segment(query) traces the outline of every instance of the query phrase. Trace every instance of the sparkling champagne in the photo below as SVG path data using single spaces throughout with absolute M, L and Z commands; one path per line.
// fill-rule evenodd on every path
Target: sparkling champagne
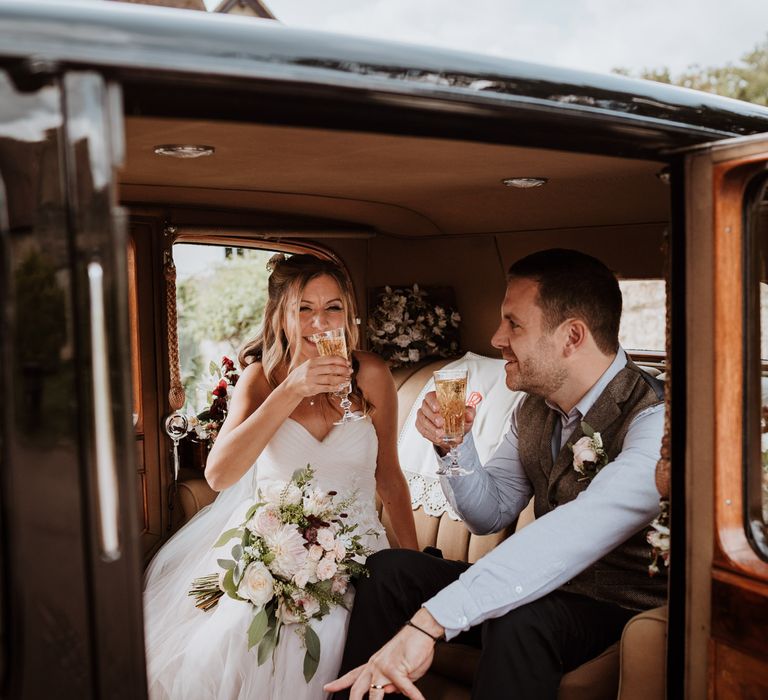
M 343 329 L 335 329 L 332 331 L 328 331 L 317 334 L 312 337 L 316 345 L 319 356 L 338 356 L 346 359 L 348 357 L 345 336 Z M 348 392 L 351 388 L 350 382 L 345 382 L 338 387 L 335 393 Z
M 343 337 L 319 337 L 316 341 L 316 346 L 320 356 L 338 356 L 346 358 L 347 356 L 347 352 L 345 338 Z
M 465 408 L 467 385 L 467 377 L 466 376 L 455 378 L 436 378 L 435 382 L 437 398 L 440 409 L 440 413 L 444 421 L 444 432 L 442 439 L 449 444 L 458 444 L 463 439 L 465 423 Z

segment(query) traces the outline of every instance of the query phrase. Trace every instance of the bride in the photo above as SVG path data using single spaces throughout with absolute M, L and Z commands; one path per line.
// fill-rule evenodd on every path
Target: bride
M 146 572 L 144 599 L 149 698 L 283 700 L 315 700 L 325 697 L 321 686 L 336 677 L 343 649 L 349 613 L 339 605 L 313 626 L 321 641 L 320 666 L 308 684 L 301 671 L 304 653 L 299 636 L 286 625 L 272 659 L 258 666 L 255 648 L 248 652 L 247 630 L 254 614 L 249 604 L 223 596 L 213 611 L 201 612 L 186 594 L 194 578 L 217 571 L 216 552 L 211 548 L 222 530 L 241 522 L 258 488 L 267 489 L 271 483 L 290 480 L 293 472 L 311 463 L 317 484 L 323 489 L 356 494 L 356 506 L 350 514 L 359 523 L 358 532 L 368 532 L 365 543 L 374 551 L 389 546 L 376 512 L 375 496 L 377 492 L 391 517 L 396 541 L 391 545 L 416 549 L 417 543 L 407 484 L 399 467 L 396 444 L 396 392 L 389 370 L 378 356 L 355 350 L 351 359 L 319 356 L 310 336 L 320 331 L 344 327 L 349 348 L 357 348 L 358 336 L 353 291 L 345 271 L 333 262 L 303 254 L 272 257 L 263 326 L 256 338 L 245 346 L 238 359 L 244 368 L 230 404 L 230 410 L 208 458 L 205 475 L 209 484 L 220 493 L 213 505 L 200 512 L 159 551 Z M 334 426 L 341 414 L 338 399 L 329 394 L 351 377 L 353 407 L 366 413 L 366 419 Z

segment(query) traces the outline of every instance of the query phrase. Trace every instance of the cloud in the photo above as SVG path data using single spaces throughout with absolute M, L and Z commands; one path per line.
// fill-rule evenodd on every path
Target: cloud
M 535 62 L 604 72 L 619 66 L 635 69 L 668 66 L 676 74 L 691 64 L 718 65 L 736 61 L 768 35 L 768 3 L 749 0 L 646 0 L 641 3 L 619 2 L 615 0 L 542 0 L 538 3 L 525 0 L 417 0 L 264 0 L 275 15 L 287 25 L 464 50 Z

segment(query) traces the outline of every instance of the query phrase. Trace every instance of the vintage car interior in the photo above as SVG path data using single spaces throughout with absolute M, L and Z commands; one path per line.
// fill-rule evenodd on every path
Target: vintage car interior
M 650 312 L 667 319 L 666 345 L 627 347 L 636 360 L 677 392 L 670 409 L 673 520 L 681 554 L 671 580 L 671 606 L 645 612 L 628 623 L 621 641 L 562 679 L 560 699 L 697 697 L 717 686 L 715 697 L 738 697 L 745 687 L 768 693 L 759 630 L 742 636 L 748 608 L 765 621 L 767 566 L 735 513 L 744 496 L 742 464 L 722 446 L 729 430 L 741 434 L 743 423 L 721 422 L 713 406 L 722 401 L 741 422 L 743 326 L 740 237 L 720 239 L 714 231 L 742 231 L 745 191 L 754 203 L 767 149 L 748 134 L 768 130 L 768 112 L 673 90 L 610 76 L 557 75 L 538 66 L 485 65 L 461 56 L 427 56 L 399 47 L 330 47 L 324 38 L 228 17 L 206 19 L 121 7 L 114 17 L 82 11 L 75 20 L 94 23 L 82 44 L 58 39 L 62 10 L 49 6 L 47 28 L 4 51 L 0 71 L 0 96 L 44 125 L 19 137 L 17 116 L 0 106 L 0 205 L 0 229 L 8 230 L 2 265 L 16 270 L 32 248 L 73 261 L 73 281 L 60 282 L 72 297 L 68 340 L 111 357 L 120 500 L 111 504 L 123 520 L 113 535 L 136 536 L 123 551 L 133 579 L 110 573 L 104 526 L 89 509 L 99 485 L 87 479 L 71 500 L 80 519 L 54 509 L 47 529 L 57 534 L 69 522 L 84 555 L 61 565 L 90 571 L 86 595 L 71 576 L 61 590 L 76 609 L 97 609 L 91 640 L 112 638 L 109 616 L 124 622 L 132 651 L 141 655 L 140 571 L 175 531 L 217 496 L 204 480 L 200 463 L 183 450 L 177 476 L 165 420 L 175 410 L 168 398 L 176 360 L 175 281 L 168 268 L 176 244 L 314 253 L 339 259 L 353 278 L 363 329 L 371 308 L 371 291 L 390 284 L 450 288 L 461 316 L 460 349 L 492 364 L 498 353 L 491 346 L 509 264 L 530 252 L 552 247 L 575 248 L 602 259 L 623 280 L 654 280 L 666 285 L 667 307 Z M 50 474 L 51 455 L 64 444 L 35 439 L 34 418 L 45 411 L 23 403 L 2 418 L 24 437 L 6 442 L 8 464 L 41 465 L 37 482 L 22 474 L 4 484 L 3 513 L 23 534 L 3 546 L 9 569 L 25 559 L 24 548 L 41 526 L 32 514 L 40 492 L 52 503 L 65 487 L 64 475 L 87 474 L 90 456 Z M 445 557 L 475 561 L 512 532 L 478 537 L 446 513 L 435 516 L 415 497 L 419 544 L 440 548 Z M 444 644 L 421 687 L 429 700 L 469 699 L 476 651 Z M 108 328 L 124 328 L 96 347 L 87 322 L 89 262 L 104 249 Z M 392 370 L 398 393 L 401 438 L 410 413 L 435 369 L 456 358 L 430 359 Z M 53 381 L 16 356 L 25 315 L 9 303 L 5 377 Z M 62 620 L 43 606 L 34 610 L 46 632 L 43 649 L 55 649 Z M 66 374 L 80 405 L 90 406 L 86 374 Z M 742 136 L 738 144 L 714 157 L 702 144 Z M 112 52 L 106 29 L 143 51 Z M 81 697 L 97 697 L 111 687 L 106 671 Z M 71 434 L 90 445 L 92 425 L 81 418 Z M 417 458 L 403 446 L 399 459 L 407 473 Z M 124 594 L 119 611 L 109 607 L 109 587 Z M 20 687 L 6 650 L 1 671 Z M 45 687 L 46 679 L 26 673 L 26 688 Z M 728 535 L 713 546 L 712 532 L 725 521 Z M 726 477 L 715 471 L 715 443 L 723 465 L 731 465 Z M 539 178 L 539 187 L 516 187 L 512 179 Z M 183 46 L 167 39 L 175 33 L 198 39 Z M 141 697 L 142 680 L 119 692 Z M 6 15 L 9 22 L 25 16 L 21 4 Z M 17 649 L 36 649 L 37 641 L 17 642 Z M 523 528 L 533 516 L 525 511 L 515 526 Z M 115 651 L 119 668 L 135 668 Z M 72 236 L 68 248 L 60 243 L 62 229 Z M 434 65 L 454 62 L 442 74 Z M 4 619 L 16 620 L 6 603 Z
M 136 244 L 136 271 L 154 268 L 172 240 L 163 231 L 171 223 L 175 240 L 187 242 L 235 242 L 240 246 L 320 250 L 338 256 L 355 279 L 360 309 L 366 309 L 366 290 L 389 284 L 452 286 L 462 318 L 461 349 L 489 357 L 499 357 L 489 343 L 496 326 L 507 266 L 528 252 L 549 247 L 575 247 L 601 257 L 624 279 L 664 279 L 664 234 L 669 225 L 669 187 L 657 177 L 665 163 L 532 148 L 374 134 L 129 116 L 126 120 L 126 165 L 119 174 L 119 196 L 129 213 L 131 235 Z M 143 427 L 137 434 L 145 551 L 148 557 L 168 535 L 169 519 L 168 486 L 168 438 L 158 431 L 163 397 L 154 383 L 141 392 Z M 508 533 L 477 538 L 446 514 L 436 517 L 416 511 L 421 546 L 438 546 L 446 557 L 474 561 Z M 469 697 L 475 652 L 444 645 L 425 684 L 428 698 Z M 560 697 L 615 697 L 619 681 L 619 644 L 582 670 L 567 675 Z M 399 396 L 401 426 L 432 372 L 447 360 L 394 370 Z M 622 653 L 642 658 L 664 655 L 664 610 L 643 616 L 639 641 L 627 642 Z M 167 371 L 168 358 L 156 339 L 167 337 L 162 315 L 144 319 L 139 313 L 139 343 L 152 373 Z M 200 474 L 182 465 L 177 504 L 187 519 L 216 496 Z M 206 158 L 176 159 L 155 155 L 154 147 L 170 142 L 211 145 L 216 153 Z M 526 190 L 505 186 L 505 178 L 524 175 L 548 178 L 547 185 Z M 136 295 L 150 297 L 159 280 L 136 274 Z M 663 370 L 663 347 L 639 356 Z M 663 673 L 657 674 L 657 693 L 663 694 Z M 647 677 L 638 692 L 650 693 Z M 400 452 L 404 469 L 412 457 Z M 634 697 L 626 684 L 622 697 Z

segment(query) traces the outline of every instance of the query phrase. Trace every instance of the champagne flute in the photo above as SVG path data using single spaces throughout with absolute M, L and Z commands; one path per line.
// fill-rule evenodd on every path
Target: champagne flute
M 344 328 L 338 328 L 317 333 L 310 336 L 310 340 L 315 343 L 320 356 L 338 356 L 348 359 L 348 354 Z M 344 412 L 342 416 L 334 425 L 338 425 L 363 419 L 364 415 L 360 411 L 351 412 L 352 404 L 349 395 L 351 391 L 351 381 L 349 380 L 340 385 L 332 394 L 340 399 L 340 406 Z
M 449 447 L 450 465 L 439 467 L 437 475 L 460 476 L 471 474 L 474 470 L 465 469 L 459 465 L 457 447 L 464 438 L 468 369 L 461 369 L 439 370 L 434 372 L 435 387 L 440 413 L 443 419 L 443 433 L 440 440 Z

